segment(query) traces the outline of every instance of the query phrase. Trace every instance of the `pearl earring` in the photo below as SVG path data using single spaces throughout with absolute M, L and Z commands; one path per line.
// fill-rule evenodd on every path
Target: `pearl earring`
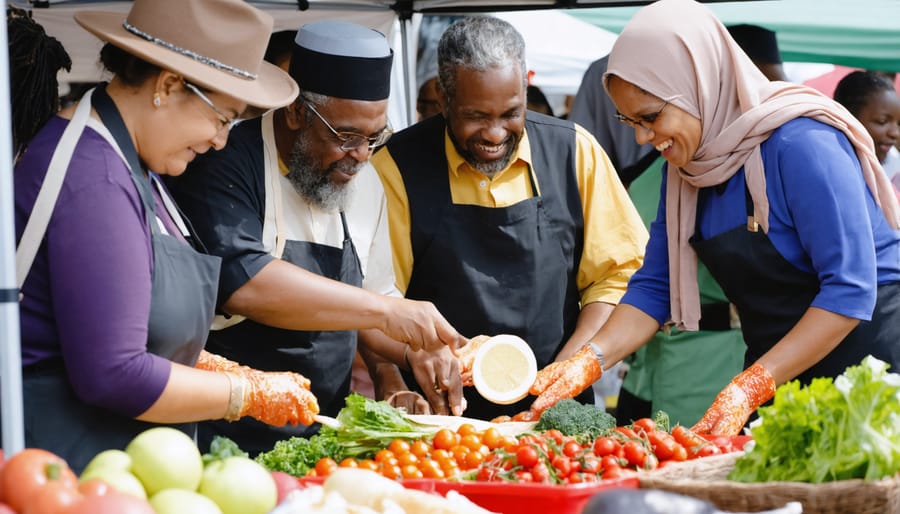
M 161 106 L 161 100 L 159 94 L 160 93 L 154 93 L 152 103 L 153 101 L 153 106 L 157 108 Z

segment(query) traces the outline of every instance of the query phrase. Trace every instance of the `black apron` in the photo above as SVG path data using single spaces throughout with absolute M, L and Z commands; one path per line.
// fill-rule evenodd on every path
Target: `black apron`
M 729 299 L 737 308 L 747 349 L 745 357 L 745 369 L 755 362 L 792 329 L 810 306 L 820 287 L 818 277 L 797 269 L 780 254 L 763 231 L 751 231 L 743 225 L 705 240 L 691 238 L 691 243 L 701 261 L 706 265 Z M 844 371 L 846 367 L 859 364 L 867 354 L 889 363 L 894 371 L 900 367 L 900 282 L 878 286 L 877 301 L 870 321 L 861 321 L 836 348 L 820 361 L 797 377 L 804 385 L 817 377 L 835 377 Z M 745 199 L 748 218 L 752 216 L 753 205 L 745 185 Z
M 266 326 L 248 319 L 224 329 L 210 332 L 207 350 L 256 369 L 268 371 L 292 371 L 300 373 L 311 381 L 311 392 L 316 396 L 322 414 L 335 416 L 344 405 L 350 390 L 351 368 L 357 345 L 357 331 L 295 331 Z M 313 273 L 357 287 L 362 285 L 362 270 L 343 212 L 340 214 L 344 233 L 342 248 L 308 242 L 287 241 L 282 259 Z M 201 423 L 198 432 L 198 441 L 201 449 L 206 450 L 215 435 L 227 436 L 252 455 L 271 450 L 276 442 L 295 436 L 309 437 L 318 431 L 318 425 L 274 427 L 246 417 L 233 423 L 222 420 Z
M 156 208 L 149 178 L 144 172 L 120 114 L 102 87 L 93 93 L 93 105 L 128 161 L 133 181 L 139 193 L 150 229 L 153 254 L 153 267 L 147 348 L 149 352 L 188 366 L 194 365 L 203 347 L 214 314 L 220 258 L 200 253 L 175 237 L 161 232 L 156 217 Z M 61 360 L 29 366 L 23 370 L 23 391 L 25 408 L 26 446 L 43 448 L 62 456 L 76 472 L 80 472 L 92 457 L 106 449 L 123 449 L 140 432 L 159 425 L 115 415 L 106 410 L 81 403 L 72 389 Z M 171 425 L 194 437 L 196 423 Z
M 572 123 L 528 112 L 526 126 L 532 153 L 531 185 L 536 196 L 504 208 L 452 204 L 444 142 L 445 126 L 443 117 L 432 117 L 394 136 L 387 146 L 401 173 L 409 200 L 414 263 L 406 298 L 431 301 L 463 336 L 514 334 L 526 340 L 534 351 L 539 369 L 552 362 L 574 330 L 580 310 L 576 277 L 583 246 L 584 220 L 575 170 L 575 133 Z M 533 396 L 507 406 L 494 404 L 481 397 L 474 388 L 466 388 L 467 416 L 487 420 L 503 414 L 512 415 L 530 408 Z M 593 404 L 592 391 L 589 387 L 578 399 Z M 407 384 L 416 384 L 411 374 L 406 374 Z

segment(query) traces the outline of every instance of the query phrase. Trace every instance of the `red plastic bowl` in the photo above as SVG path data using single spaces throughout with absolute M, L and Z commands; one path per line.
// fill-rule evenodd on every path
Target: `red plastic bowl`
M 614 479 L 608 479 L 590 483 L 562 485 L 555 485 L 527 483 L 452 481 L 429 479 L 405 479 L 400 482 L 407 488 L 436 493 L 446 496 L 448 491 L 455 491 L 481 507 L 499 514 L 518 514 L 536 512 L 559 514 L 579 514 L 593 495 L 604 490 L 614 488 L 624 488 L 635 489 L 639 487 L 638 474 Z M 309 477 L 299 479 L 302 485 L 321 484 L 324 479 Z
M 539 513 L 568 514 L 579 514 L 593 495 L 604 490 L 614 488 L 639 488 L 639 479 L 637 475 L 613 479 L 608 479 L 590 483 L 562 485 L 553 485 L 529 483 L 485 482 L 463 482 L 435 481 L 435 491 L 444 495 L 451 489 L 465 496 L 474 503 L 488 510 L 501 514 Z

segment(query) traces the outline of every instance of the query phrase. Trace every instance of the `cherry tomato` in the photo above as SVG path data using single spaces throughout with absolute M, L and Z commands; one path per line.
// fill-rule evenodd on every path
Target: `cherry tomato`
M 494 427 L 490 427 L 483 432 L 481 440 L 491 451 L 504 445 L 504 438 L 502 434 Z
M 613 430 L 624 436 L 628 440 L 639 439 L 639 438 L 635 431 L 630 428 L 622 426 L 616 426 Z
M 539 455 L 536 449 L 531 446 L 520 446 L 516 452 L 516 460 L 519 465 L 525 468 L 532 468 L 538 463 Z
M 621 467 L 617 466 L 611 466 L 609 467 L 604 467 L 601 477 L 604 479 L 614 479 L 623 476 L 623 471 Z
M 699 447 L 695 449 L 695 457 L 699 458 L 704 457 L 721 454 L 722 452 L 718 447 L 712 444 L 708 444 Z
M 705 444 L 708 444 L 708 442 L 685 426 L 681 425 L 676 425 L 672 430 L 672 434 L 676 441 L 689 450 L 689 456 L 694 449 Z
M 466 454 L 465 459 L 465 465 L 466 469 L 475 469 L 484 462 L 484 454 L 480 452 L 476 451 L 471 451 Z
M 656 430 L 656 424 L 654 420 L 650 418 L 640 418 L 632 424 L 633 430 L 638 434 L 644 433 L 645 434 L 650 434 Z
M 420 458 L 426 457 L 431 454 L 431 447 L 425 442 L 421 440 L 416 440 L 410 444 L 410 452 Z
M 473 424 L 469 423 L 463 423 L 457 428 L 456 433 L 461 437 L 468 435 L 478 435 L 478 430 Z
M 534 482 L 541 483 L 548 483 L 550 480 L 550 475 L 549 470 L 545 462 L 540 462 L 533 466 L 530 471 L 534 479 Z
M 600 460 L 594 457 L 586 457 L 581 465 L 581 470 L 585 473 L 591 473 L 595 474 L 599 472 L 601 468 Z
M 560 430 L 556 429 L 551 429 L 543 432 L 543 437 L 548 440 L 552 440 L 556 444 L 561 446 L 563 439 L 564 436 Z
M 678 443 L 676 443 L 674 447 L 673 452 L 672 460 L 678 462 L 684 461 L 688 459 L 688 453 L 685 447 Z
M 593 450 L 594 454 L 599 457 L 614 454 L 620 443 L 611 437 L 599 437 L 594 441 Z
M 409 453 L 411 449 L 410 443 L 402 439 L 395 439 L 389 444 L 388 449 L 398 456 L 403 453 Z
M 638 441 L 629 441 L 624 444 L 624 451 L 625 457 L 629 464 L 636 467 L 641 467 L 646 457 L 646 452 L 643 446 Z
M 328 457 L 323 457 L 318 460 L 315 465 L 315 469 L 318 476 L 325 477 L 329 476 L 338 466 L 337 462 L 332 459 Z
M 523 470 L 519 470 L 513 473 L 515 477 L 517 482 L 529 483 L 534 481 L 532 473 L 528 471 Z
M 653 451 L 660 461 L 671 459 L 674 454 L 676 442 L 674 438 L 669 434 L 665 432 L 656 430 L 648 433 L 647 437 Z
M 601 463 L 601 469 L 605 471 L 606 469 L 616 467 L 616 468 L 621 467 L 620 459 L 612 455 L 608 455 L 601 458 L 600 465 Z
M 555 470 L 556 476 L 561 479 L 567 478 L 572 471 L 572 464 L 569 458 L 561 455 L 556 457 L 552 461 L 552 465 Z
M 460 437 L 454 432 L 446 428 L 442 428 L 436 432 L 432 441 L 432 444 L 435 449 L 440 449 L 449 450 L 458 444 Z
M 476 474 L 476 481 L 487 482 L 492 481 L 496 478 L 497 470 L 490 467 L 483 467 L 479 468 Z
M 566 457 L 572 458 L 581 453 L 582 449 L 581 445 L 574 441 L 567 441 L 563 447 L 562 452 Z
M 349 458 L 345 458 L 339 463 L 339 467 L 350 468 L 358 468 L 359 464 L 356 459 L 347 457 Z

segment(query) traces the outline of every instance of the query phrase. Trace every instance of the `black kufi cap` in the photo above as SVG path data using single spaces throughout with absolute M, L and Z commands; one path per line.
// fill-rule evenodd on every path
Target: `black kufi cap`
M 390 93 L 391 71 L 393 52 L 383 34 L 370 28 L 345 21 L 325 20 L 306 24 L 300 28 L 296 37 L 290 65 L 290 74 L 303 90 L 337 98 L 374 101 L 387 99 Z

